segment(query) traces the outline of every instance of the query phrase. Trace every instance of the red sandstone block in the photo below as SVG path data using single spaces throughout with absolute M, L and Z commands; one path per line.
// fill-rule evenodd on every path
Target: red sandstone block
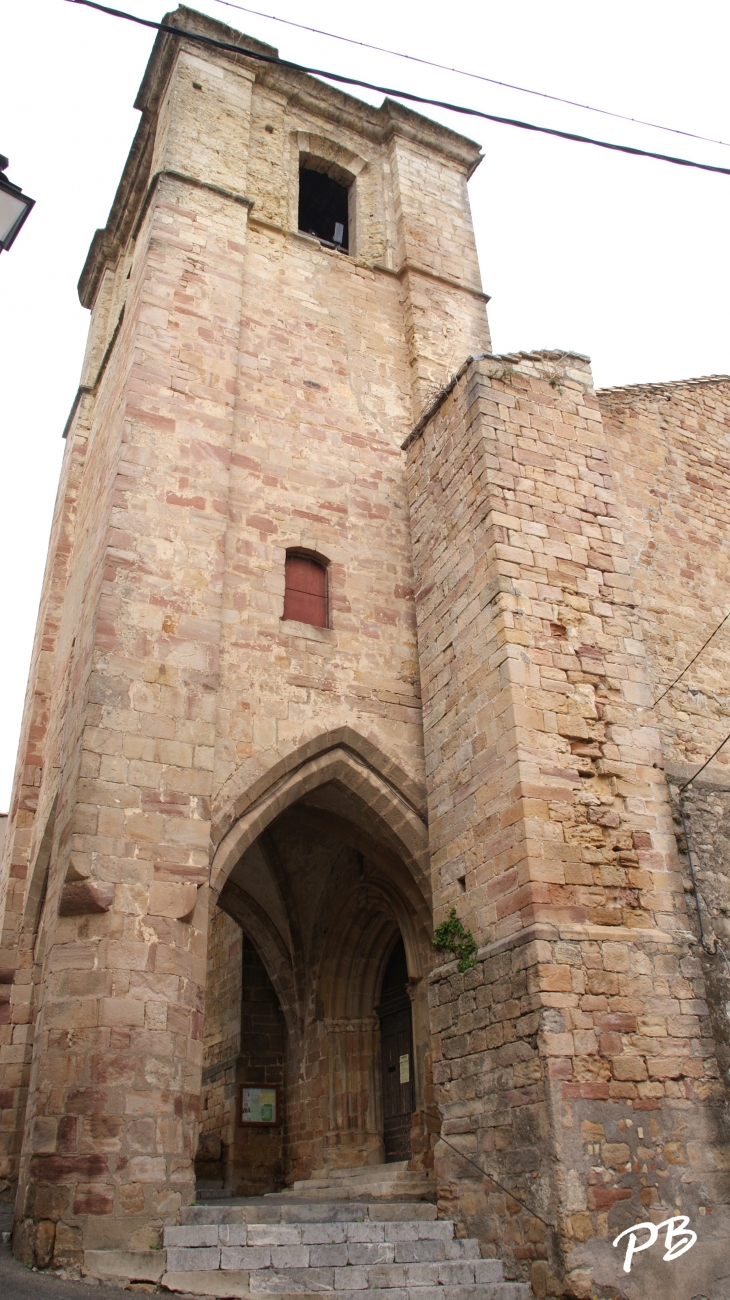
M 565 1099 L 609 1099 L 608 1082 L 595 1081 L 564 1083 L 562 1091 Z
M 598 1012 L 595 1016 L 595 1024 L 601 1029 L 618 1033 L 632 1033 L 636 1032 L 637 1026 L 636 1016 L 612 1012 Z
M 630 1199 L 633 1194 L 631 1188 L 612 1188 L 595 1186 L 588 1189 L 588 1205 L 591 1210 L 602 1210 L 611 1209 L 619 1200 Z
M 31 1159 L 31 1169 L 32 1177 L 39 1182 L 53 1183 L 66 1182 L 72 1179 L 83 1178 L 91 1181 L 109 1175 L 107 1156 L 97 1154 L 85 1155 L 34 1155 Z
M 97 1187 L 85 1184 L 78 1184 L 76 1189 L 73 1207 L 74 1214 L 106 1215 L 112 1213 L 114 1206 L 114 1193 L 112 1187 Z
M 567 1057 L 563 1058 L 555 1057 L 548 1060 L 548 1070 L 550 1077 L 566 1080 L 572 1079 L 573 1066 L 571 1058 Z
M 109 1094 L 96 1088 L 81 1088 L 69 1090 L 66 1097 L 66 1109 L 70 1115 L 92 1115 L 104 1113 L 107 1108 Z

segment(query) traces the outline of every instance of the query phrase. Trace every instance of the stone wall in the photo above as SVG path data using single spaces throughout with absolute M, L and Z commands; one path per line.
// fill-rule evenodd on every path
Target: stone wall
M 721 750 L 692 786 L 679 792 L 730 732 L 730 676 L 728 672 L 729 620 L 702 650 L 703 644 L 730 611 L 730 377 L 716 376 L 691 381 L 602 390 L 598 396 L 606 430 L 645 650 L 657 705 L 655 712 L 674 811 L 684 883 L 693 931 L 700 938 L 699 905 L 704 945 L 701 956 L 722 1077 L 727 1081 L 726 1115 L 730 1127 L 730 971 L 726 958 L 730 959 L 730 744 Z M 698 904 L 687 853 L 688 843 L 693 855 Z M 667 694 L 665 689 L 688 666 L 688 671 Z M 680 801 L 686 822 L 682 827 Z
M 730 1132 L 730 793 L 725 785 L 719 787 L 701 779 L 682 796 L 683 823 L 678 815 L 675 819 L 683 865 L 683 877 L 695 935 L 705 941 L 700 953 L 707 992 L 707 999 L 721 1073 L 725 1083 L 725 1125 Z M 688 844 L 691 848 L 693 872 L 689 871 Z M 700 912 L 702 920 L 702 935 L 699 926 Z M 675 801 L 680 802 L 675 788 Z
M 204 1035 L 200 1132 L 196 1157 L 196 1177 L 198 1181 L 224 1182 L 228 1158 L 235 1140 L 235 1105 L 238 1061 L 241 1048 L 241 1009 L 244 936 L 236 922 L 220 909 L 216 909 L 211 919 L 208 945 Z
M 721 376 L 699 380 L 603 390 L 598 395 L 625 538 L 638 620 L 657 697 L 690 662 L 702 644 L 730 610 L 730 378 Z M 703 652 L 679 684 L 657 704 L 656 715 L 667 769 L 684 780 L 709 756 L 730 729 L 730 683 L 727 672 L 730 620 Z M 716 781 L 730 783 L 730 749 L 719 753 L 711 773 Z
M 529 1265 L 536 1293 L 656 1295 L 686 1297 L 690 1281 L 715 1296 L 728 1230 L 727 1155 L 720 1132 L 721 1089 L 696 946 L 688 926 L 658 732 L 649 711 L 652 697 L 604 431 L 585 359 L 542 354 L 472 360 L 407 441 L 436 920 L 452 905 L 483 946 L 476 969 L 461 976 L 448 966 L 433 974 L 435 1082 L 445 1120 L 437 1161 L 446 1203 L 467 1226 L 500 1243 L 515 1271 Z M 702 1251 L 667 1274 L 647 1264 L 625 1280 L 610 1240 L 627 1225 L 681 1209 L 701 1225 Z M 465 1152 L 552 1227 L 477 1178 L 446 1142 Z
M 217 908 L 211 922 L 208 958 L 201 1123 L 196 1165 L 198 1186 L 225 1186 L 233 1195 L 258 1195 L 277 1190 L 282 1185 L 284 1168 L 283 1149 L 284 1125 L 281 1110 L 277 1127 L 270 1129 L 241 1126 L 238 1122 L 238 1105 L 241 1086 L 278 1086 L 281 1104 L 285 1104 L 286 1095 L 284 1074 L 286 1031 L 278 998 L 258 952 L 234 919 Z
M 243 993 L 241 1005 L 241 1049 L 237 1080 L 238 1085 L 272 1086 L 278 1088 L 280 1104 L 278 1125 L 272 1129 L 236 1126 L 231 1170 L 227 1180 L 237 1194 L 258 1195 L 280 1189 L 284 1182 L 284 1117 L 280 1106 L 286 1104 L 285 1076 L 286 1032 L 283 1015 L 274 989 L 259 955 L 251 942 L 244 939 L 243 958 Z

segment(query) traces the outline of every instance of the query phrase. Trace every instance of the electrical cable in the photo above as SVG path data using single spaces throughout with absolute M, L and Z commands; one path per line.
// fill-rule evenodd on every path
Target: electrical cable
M 214 0 L 219 4 L 235 10 L 314 34 L 383 54 L 504 88 L 606 116 L 619 120 L 705 142 L 730 147 L 730 142 L 632 117 L 628 115 L 571 100 L 558 96 L 453 67 L 430 60 L 302 24 L 235 3 L 231 0 Z
M 727 621 L 730 617 L 730 610 L 725 616 L 682 671 L 666 688 L 654 703 L 654 708 L 681 679 L 692 665 L 693 665 L 702 652 Z
M 558 138 L 568 141 L 586 144 L 616 152 L 667 162 L 674 165 L 730 176 L 730 168 L 713 165 L 611 142 L 488 113 L 472 108 L 403 91 L 267 55 L 230 42 L 226 42 L 167 24 L 154 22 L 99 3 L 95 0 L 65 0 L 69 3 L 79 5 L 181 38 L 189 39 L 212 48 L 243 55 L 250 59 L 343 84 L 367 89 L 393 98 L 443 109 L 447 111 Z
M 524 1202 L 489 1173 L 484 1170 L 471 1158 L 451 1143 L 439 1132 L 439 1140 L 444 1142 L 448 1146 L 459 1156 L 474 1167 L 480 1174 L 509 1196 L 513 1200 L 520 1205 L 532 1216 L 536 1218 L 545 1226 L 553 1232 L 555 1227 L 547 1221 L 539 1214 Z M 438 1119 L 441 1125 L 443 1122 L 443 1117 L 425 1109 L 424 1113 L 434 1119 Z
M 728 734 L 716 749 L 692 777 L 679 788 L 680 795 L 704 770 L 730 739 L 730 732 Z

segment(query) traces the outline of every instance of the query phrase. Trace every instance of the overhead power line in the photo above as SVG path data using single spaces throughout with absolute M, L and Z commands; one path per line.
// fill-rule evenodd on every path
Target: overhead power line
M 728 733 L 715 750 L 689 780 L 679 787 L 680 794 L 689 786 L 693 783 L 696 778 L 700 775 L 730 739 L 730 733 Z
M 690 668 L 696 661 L 706 647 L 713 639 L 730 617 L 730 611 L 729 611 L 698 650 L 682 671 L 664 690 L 654 703 L 654 707 L 674 688 Z
M 586 144 L 616 152 L 663 161 L 674 165 L 716 173 L 730 175 L 730 168 L 723 167 L 606 141 L 485 112 L 472 108 L 388 87 L 314 67 L 307 66 L 249 49 L 245 46 L 223 41 L 168 24 L 159 23 L 98 3 L 94 0 L 66 0 L 66 2 L 84 6 L 150 28 L 179 37 L 189 39 L 212 48 L 244 55 L 250 59 L 343 84 L 363 88 L 397 99 L 402 99 L 408 102 L 440 108 L 451 112 L 554 137 L 568 141 Z
M 219 4 L 235 10 L 314 34 L 421 65 L 551 101 L 619 120 L 705 142 L 730 147 L 730 142 L 640 119 L 614 111 L 574 101 L 546 92 L 536 90 L 447 65 L 403 52 L 393 50 L 286 19 L 235 3 L 231 0 L 214 0 Z

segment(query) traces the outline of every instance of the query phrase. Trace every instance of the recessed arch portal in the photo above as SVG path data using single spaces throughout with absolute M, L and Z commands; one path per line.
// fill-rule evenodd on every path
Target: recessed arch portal
M 411 818 L 383 780 L 340 752 L 316 758 L 299 777 L 295 798 L 285 782 L 267 799 L 257 805 L 245 830 L 236 822 L 237 857 L 230 841 L 215 864 L 217 905 L 211 920 L 211 934 L 226 931 L 225 943 L 217 942 L 220 963 L 210 962 L 206 1010 L 206 1055 L 224 1056 L 231 1064 L 225 1086 L 213 1079 L 204 1098 L 203 1129 L 226 1128 L 221 1145 L 231 1154 L 223 1178 L 232 1191 L 263 1192 L 326 1167 L 380 1163 L 385 1158 L 380 1018 L 378 1010 L 385 970 L 395 947 L 402 944 L 413 1023 L 413 1157 L 422 1164 L 426 1148 L 423 1117 L 430 1085 L 426 983 L 432 958 L 429 939 L 431 912 L 425 865 Z M 276 1002 L 284 1032 L 280 1113 L 281 1137 L 279 1166 L 257 1171 L 260 1185 L 252 1183 L 252 1143 L 237 1115 L 241 1087 L 255 1084 L 271 1061 L 272 1005 L 261 993 L 261 1061 L 256 1061 L 254 1019 L 229 1015 L 230 1050 L 221 1048 L 221 1004 L 251 1007 L 253 994 L 236 945 L 236 933 L 254 948 Z M 365 800 L 372 791 L 374 807 Z
M 211 865 L 210 880 L 212 898 L 215 902 L 225 882 L 246 850 L 284 809 L 327 785 L 337 784 L 349 797 L 348 815 L 355 825 L 371 829 L 405 861 L 425 897 L 430 897 L 426 815 L 413 800 L 412 794 L 380 771 L 364 755 L 347 743 L 335 743 L 305 756 L 297 763 L 294 754 L 286 765 L 278 764 L 267 779 L 262 777 L 255 783 L 256 793 L 251 800 L 242 795 L 235 801 L 241 810 L 218 842 Z

